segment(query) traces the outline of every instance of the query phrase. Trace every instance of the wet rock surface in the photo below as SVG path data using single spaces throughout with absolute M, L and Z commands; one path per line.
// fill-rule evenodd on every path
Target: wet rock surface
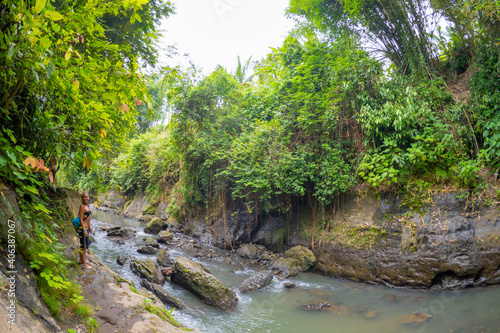
M 159 269 L 156 263 L 149 259 L 143 259 L 139 260 L 135 259 L 131 260 L 130 267 L 133 273 L 143 278 L 144 278 L 150 282 L 158 284 L 164 284 L 165 278 Z
M 158 265 L 163 266 L 171 266 L 173 265 L 173 261 L 170 256 L 166 248 L 162 248 L 158 253 L 157 257 L 157 261 Z
M 157 241 L 152 238 L 148 237 L 147 239 L 146 237 L 145 244 L 147 246 L 153 247 L 155 248 L 159 248 L 159 245 Z
M 374 282 L 391 286 L 420 287 L 436 289 L 456 289 L 500 283 L 500 243 L 497 239 L 500 234 L 500 219 L 495 207 L 482 207 L 461 201 L 453 194 L 440 194 L 433 197 L 433 206 L 427 207 L 422 214 L 404 214 L 408 211 L 400 211 L 397 199 L 378 205 L 372 212 L 373 226 L 384 228 L 387 233 L 371 248 L 352 248 L 339 243 L 325 243 L 315 250 L 317 261 L 313 268 L 322 274 L 364 282 Z
M 432 316 L 427 314 L 419 313 L 414 313 L 408 315 L 403 318 L 402 323 L 407 324 L 416 325 L 421 324 L 427 321 L 432 318 Z
M 123 254 L 122 254 L 118 255 L 118 256 L 116 260 L 117 264 L 121 265 L 123 266 L 129 258 L 129 257 Z
M 119 237 L 123 239 L 129 239 L 135 237 L 135 235 L 136 231 L 132 229 L 128 228 L 116 227 L 111 228 L 107 229 L 107 236 L 110 237 Z
M 139 253 L 146 254 L 156 254 L 158 251 L 158 249 L 154 247 L 148 246 L 142 246 L 137 249 L 138 254 Z
M 194 294 L 207 304 L 214 306 L 226 312 L 232 312 L 236 307 L 238 300 L 234 291 L 228 288 L 221 282 L 207 269 L 203 265 L 196 263 L 189 259 L 179 256 L 174 262 L 174 273 L 171 278 L 171 281 L 181 286 Z
M 144 230 L 145 233 L 156 234 L 157 234 L 162 230 L 166 229 L 168 226 L 168 224 L 164 221 L 159 218 L 153 218 L 147 225 L 145 229 Z
M 287 278 L 296 276 L 299 272 L 299 264 L 297 260 L 292 258 L 279 258 L 271 265 L 271 269 L 273 273 L 277 275 L 281 278 Z
M 163 230 L 159 232 L 157 238 L 157 242 L 162 243 L 169 243 L 173 238 L 173 234 L 170 232 L 166 230 Z
M 296 260 L 300 271 L 306 271 L 317 261 L 312 251 L 305 247 L 300 245 L 294 247 L 290 249 L 285 252 L 285 258 L 290 258 Z
M 242 282 L 238 289 L 242 293 L 250 292 L 264 288 L 271 284 L 273 277 L 272 272 L 268 271 L 264 271 L 262 272 L 258 272 L 253 274 L 248 278 Z
M 321 299 L 317 299 L 319 300 L 308 301 L 310 302 L 304 303 L 301 307 L 302 309 L 310 311 L 327 310 L 332 306 L 328 301 Z
M 163 303 L 180 310 L 186 309 L 186 306 L 177 298 L 164 289 L 164 288 L 157 284 L 149 282 L 146 280 L 141 280 L 141 286 L 152 292 L 160 299 Z

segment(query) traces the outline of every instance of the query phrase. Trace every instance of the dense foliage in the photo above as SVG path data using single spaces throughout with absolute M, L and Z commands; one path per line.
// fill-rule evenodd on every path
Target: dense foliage
M 212 219 L 240 210 L 251 212 L 286 214 L 295 205 L 308 206 L 314 213 L 321 212 L 324 219 L 335 212 L 337 200 L 343 193 L 354 190 L 359 182 L 367 181 L 375 191 L 389 190 L 415 194 L 438 184 L 469 190 L 484 190 L 489 168 L 496 167 L 500 150 L 498 112 L 499 55 L 497 23 L 499 4 L 478 1 L 460 2 L 396 0 L 370 1 L 294 1 L 290 3 L 289 13 L 301 22 L 300 29 L 292 33 L 281 46 L 257 63 L 249 79 L 243 79 L 248 68 L 239 59 L 234 75 L 220 67 L 206 78 L 187 70 L 166 76 L 166 99 L 175 116 L 168 126 L 137 137 L 114 163 L 112 185 L 119 186 L 129 195 L 141 190 L 170 199 L 170 212 L 179 217 L 188 214 L 204 214 L 209 224 Z M 435 16 L 448 17 L 446 32 L 437 26 Z M 454 89 L 460 85 L 471 91 L 467 99 Z M 465 27 L 459 25 L 466 18 L 474 22 Z
M 11 187 L 17 192 L 22 213 L 19 217 L 23 224 L 23 233 L 18 235 L 23 251 L 36 273 L 42 295 L 53 312 L 57 314 L 64 305 L 78 303 L 81 297 L 73 284 L 69 282 L 61 245 L 57 243 L 56 230 L 61 227 L 56 217 L 68 219 L 68 216 L 59 216 L 46 194 L 61 165 L 65 164 L 79 171 L 97 167 L 102 162 L 92 162 L 116 150 L 136 128 L 137 107 L 144 106 L 151 110 L 152 105 L 145 78 L 140 71 L 140 62 L 155 63 L 155 43 L 158 37 L 155 26 L 159 20 L 172 12 L 173 6 L 167 1 L 128 0 L 124 1 L 80 0 L 59 1 L 41 0 L 3 0 L 0 4 L 0 139 L 2 148 L 0 154 L 0 177 L 2 183 Z M 49 217 L 52 211 L 54 220 Z

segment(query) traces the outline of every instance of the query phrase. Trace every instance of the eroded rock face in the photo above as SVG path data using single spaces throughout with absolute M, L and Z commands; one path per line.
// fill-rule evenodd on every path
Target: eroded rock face
M 150 282 L 155 283 L 161 285 L 165 282 L 165 278 L 159 269 L 156 263 L 149 259 L 135 259 L 131 260 L 130 267 L 133 273 L 141 277 L 146 279 Z
M 291 258 L 296 260 L 300 271 L 306 271 L 316 262 L 316 258 L 311 250 L 303 246 L 296 246 L 285 252 L 285 258 Z
M 158 218 L 153 218 L 148 224 L 144 230 L 145 233 L 156 234 L 160 233 L 159 232 L 167 227 L 167 223 L 162 220 Z
M 273 277 L 272 272 L 268 271 L 259 272 L 255 273 L 248 278 L 242 282 L 238 289 L 242 293 L 253 291 L 264 288 L 271 284 Z
M 500 235 L 500 217 L 494 207 L 483 207 L 481 211 L 474 211 L 473 207 L 461 202 L 453 193 L 433 196 L 434 206 L 427 207 L 425 213 L 402 216 L 404 212 L 400 211 L 398 201 L 391 202 L 382 200 L 382 204 L 371 213 L 373 227 L 385 226 L 386 235 L 370 248 L 356 248 L 337 243 L 324 243 L 314 251 L 317 259 L 314 269 L 331 276 L 365 282 L 373 282 L 396 286 L 423 287 L 437 289 L 462 288 L 500 283 L 500 242 L 493 235 Z M 392 217 L 387 221 L 387 215 Z
M 193 293 L 207 304 L 214 306 L 226 312 L 230 312 L 235 309 L 238 300 L 234 291 L 225 286 L 222 282 L 215 278 L 211 272 L 202 265 L 194 262 L 184 257 L 178 256 L 174 262 L 174 273 L 171 278 L 171 281 L 178 284 Z
M 173 261 L 165 248 L 163 248 L 158 252 L 157 261 L 158 265 L 163 266 L 171 266 L 173 265 Z

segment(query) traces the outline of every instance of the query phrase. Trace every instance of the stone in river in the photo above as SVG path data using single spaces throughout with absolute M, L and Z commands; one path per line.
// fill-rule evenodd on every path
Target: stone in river
M 331 305 L 328 301 L 320 299 L 318 299 L 316 300 L 310 301 L 302 305 L 301 308 L 305 310 L 315 311 L 322 310 L 330 310 L 328 309 L 332 306 Z
M 135 259 L 130 262 L 130 267 L 133 273 L 141 277 L 146 279 L 151 282 L 161 285 L 165 282 L 165 278 L 159 269 L 158 265 L 153 261 L 149 259 Z
M 414 313 L 408 315 L 403 318 L 402 323 L 409 324 L 420 324 L 432 318 L 432 316 L 427 314 L 419 313 Z
M 242 282 L 238 289 L 242 293 L 253 291 L 264 288 L 271 284 L 273 277 L 272 272 L 268 271 L 259 272 L 255 273 L 248 278 Z
M 165 248 L 162 248 L 159 252 L 157 256 L 157 261 L 158 265 L 163 266 L 171 266 L 173 265 L 173 261 Z
M 127 261 L 129 257 L 122 253 L 123 254 L 119 254 L 116 260 L 116 262 L 120 265 L 124 265 L 126 261 Z
M 136 231 L 129 228 L 121 228 L 113 230 L 108 229 L 107 234 L 107 236 L 112 237 L 121 237 L 125 239 L 129 239 L 134 237 Z
M 162 243 L 167 243 L 172 240 L 173 236 L 174 235 L 170 232 L 165 230 L 161 230 L 163 231 L 160 231 L 157 237 L 157 242 Z
M 139 248 L 138 247 L 137 252 L 144 254 L 156 254 L 158 251 L 159 250 L 155 248 L 150 246 L 143 246 Z
M 328 298 L 332 296 L 332 294 L 333 293 L 318 289 L 310 289 L 309 292 L 311 294 L 317 296 L 325 297 Z
M 150 221 L 144 230 L 145 233 L 156 234 L 157 234 L 162 230 L 166 229 L 168 225 L 167 223 L 162 220 L 158 218 L 154 218 L 154 219 Z
M 377 311 L 373 310 L 371 311 L 370 311 L 366 313 L 365 312 L 365 317 L 371 319 L 376 317 L 377 315 Z
M 295 288 L 296 286 L 296 284 L 290 282 L 286 282 L 282 285 L 284 285 L 284 288 L 291 289 L 291 288 Z
M 159 248 L 159 243 L 158 245 L 157 241 L 152 238 L 148 237 L 147 239 L 146 237 L 145 244 L 146 246 L 150 246 L 152 247 Z
M 177 309 L 185 309 L 186 307 L 181 301 L 164 289 L 164 288 L 157 284 L 149 282 L 146 280 L 141 280 L 141 286 L 142 286 L 152 292 L 164 303 L 174 307 Z
M 171 278 L 171 281 L 183 287 L 198 297 L 207 304 L 214 306 L 226 312 L 230 312 L 235 310 L 238 300 L 234 291 L 227 287 L 219 280 L 206 268 L 202 265 L 182 256 L 178 256 L 174 262 L 174 273 Z

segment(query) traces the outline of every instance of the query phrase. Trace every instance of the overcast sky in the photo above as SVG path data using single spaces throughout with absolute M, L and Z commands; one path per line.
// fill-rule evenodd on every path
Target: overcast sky
M 230 70 L 236 67 L 238 54 L 243 62 L 252 56 L 252 60 L 259 60 L 271 51 L 268 47 L 275 47 L 280 46 L 294 24 L 293 20 L 285 18 L 284 12 L 290 0 L 173 0 L 176 6 L 176 13 L 163 22 L 160 28 L 164 36 L 160 42 L 160 46 L 172 45 L 176 46 L 181 56 L 171 59 L 161 58 L 162 64 L 173 66 L 179 64 L 187 67 L 189 61 L 181 55 L 187 53 L 197 66 L 202 67 L 204 74 L 209 74 L 219 64 Z

